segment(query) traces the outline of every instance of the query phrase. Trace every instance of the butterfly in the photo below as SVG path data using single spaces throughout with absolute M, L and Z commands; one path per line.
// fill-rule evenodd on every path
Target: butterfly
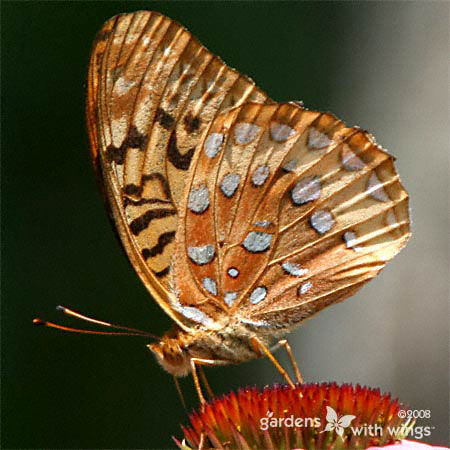
M 140 11 L 113 17 L 102 27 L 95 40 L 89 67 L 87 95 L 87 118 L 92 157 L 108 210 L 126 255 L 150 294 L 174 322 L 173 329 L 148 347 L 164 369 L 178 378 L 192 372 L 198 386 L 196 366 L 232 364 L 267 355 L 277 365 L 270 351 L 272 345 L 294 328 L 324 308 L 346 299 L 374 277 L 405 245 L 410 235 L 408 196 L 393 165 L 393 157 L 376 144 L 374 137 L 360 128 L 349 128 L 332 114 L 307 110 L 299 102 L 278 103 L 272 100 L 250 80 L 213 55 L 180 24 L 156 12 Z

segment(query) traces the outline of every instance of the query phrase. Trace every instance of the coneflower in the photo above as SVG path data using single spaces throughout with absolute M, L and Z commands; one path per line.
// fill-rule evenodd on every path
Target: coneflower
M 414 424 L 400 413 L 406 408 L 397 400 L 391 398 L 390 394 L 381 394 L 378 389 L 348 385 L 339 386 L 335 383 L 298 385 L 294 387 L 284 386 L 265 387 L 262 391 L 256 388 L 249 388 L 210 401 L 200 410 L 190 414 L 190 425 L 182 428 L 185 436 L 182 442 L 175 440 L 180 449 L 278 449 L 365 449 L 403 442 L 406 446 L 408 441 L 402 441 L 411 431 Z

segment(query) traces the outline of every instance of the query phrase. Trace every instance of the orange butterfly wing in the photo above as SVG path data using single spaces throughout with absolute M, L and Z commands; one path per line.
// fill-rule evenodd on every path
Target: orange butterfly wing
M 238 321 L 262 332 L 285 331 L 327 306 L 347 298 L 381 270 L 404 246 L 410 235 L 408 197 L 393 166 L 393 158 L 378 146 L 368 133 L 356 128 L 348 128 L 334 116 L 306 110 L 294 104 L 261 104 L 249 103 L 222 114 L 215 119 L 192 166 L 177 233 L 175 276 L 181 305 L 196 306 L 209 317 L 216 317 L 222 310 Z
M 141 11 L 114 17 L 105 24 L 97 36 L 91 58 L 88 77 L 87 118 L 92 156 L 110 213 L 128 257 L 144 284 L 166 313 L 184 327 L 184 318 L 174 312 L 173 303 L 176 298 L 172 285 L 171 263 L 173 259 L 179 213 L 191 160 L 209 125 L 220 112 L 248 101 L 265 102 L 268 98 L 250 79 L 231 69 L 199 43 L 186 29 L 171 19 L 154 12 Z

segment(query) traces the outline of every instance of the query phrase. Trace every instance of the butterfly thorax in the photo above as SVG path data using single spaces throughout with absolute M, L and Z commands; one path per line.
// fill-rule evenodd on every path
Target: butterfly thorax
M 175 326 L 157 342 L 147 346 L 153 352 L 159 364 L 169 373 L 179 377 L 188 375 L 191 371 L 191 359 L 195 358 L 217 362 L 218 365 L 235 364 L 263 356 L 256 346 L 252 342 L 253 333 L 249 333 L 245 328 L 237 326 L 229 326 L 220 331 L 213 331 L 198 329 L 194 329 L 187 331 Z M 265 344 L 269 344 L 266 338 L 261 337 Z

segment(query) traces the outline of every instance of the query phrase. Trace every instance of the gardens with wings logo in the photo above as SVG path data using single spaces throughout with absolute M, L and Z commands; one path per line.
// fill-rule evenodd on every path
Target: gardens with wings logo
M 334 430 L 338 435 L 342 437 L 345 428 L 349 427 L 351 423 L 357 416 L 351 415 L 346 415 L 339 417 L 334 409 L 329 406 L 326 406 L 327 412 L 326 419 L 327 423 L 325 429 L 321 433 Z
M 266 416 L 260 418 L 260 429 L 265 431 L 271 428 L 304 428 L 309 427 L 321 429 L 320 433 L 330 432 L 334 432 L 343 440 L 345 429 L 349 428 L 351 433 L 356 436 L 371 437 L 383 436 L 386 433 L 391 436 L 403 436 L 420 440 L 420 439 L 430 436 L 434 426 L 415 426 L 414 420 L 410 420 L 403 424 L 384 428 L 379 424 L 360 424 L 352 426 L 352 421 L 357 417 L 353 415 L 347 415 L 339 416 L 335 410 L 330 406 L 326 406 L 327 413 L 325 418 L 327 423 L 325 425 L 320 417 L 296 417 L 293 415 L 282 417 L 274 417 L 273 411 L 267 411 Z M 404 413 L 404 410 L 400 410 L 399 415 Z

